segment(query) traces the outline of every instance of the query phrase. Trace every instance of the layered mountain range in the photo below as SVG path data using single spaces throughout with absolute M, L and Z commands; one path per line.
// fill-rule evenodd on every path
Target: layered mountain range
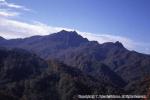
M 67 31 L 63 30 L 59 32 L 45 36 L 35 36 L 27 38 L 21 39 L 13 39 L 7 40 L 0 36 L 0 99 L 5 100 L 79 100 L 78 95 L 81 94 L 112 94 L 110 95 L 119 94 L 117 95 L 125 94 L 132 95 L 130 94 L 139 95 L 147 95 L 149 90 L 150 76 L 150 55 L 143 54 L 133 51 L 126 49 L 118 40 L 114 43 L 110 42 L 100 44 L 96 41 L 89 41 L 88 39 L 84 38 L 74 31 Z

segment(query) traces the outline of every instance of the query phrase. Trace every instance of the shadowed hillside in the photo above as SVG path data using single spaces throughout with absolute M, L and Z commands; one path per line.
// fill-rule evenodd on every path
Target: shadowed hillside
M 104 79 L 99 80 L 87 74 L 76 68 L 70 67 L 60 62 L 52 60 L 50 60 L 46 62 L 37 56 L 26 51 L 21 49 L 9 49 L 3 48 L 1 49 L 0 50 L 0 58 L 1 63 L 0 67 L 1 69 L 0 76 L 1 74 L 0 81 L 0 98 L 3 98 L 3 100 L 42 100 L 78 100 L 77 95 L 82 94 L 120 94 L 125 93 L 122 89 L 114 85 L 107 80 L 103 81 Z
M 3 96 L 7 95 L 13 98 L 24 100 L 50 100 L 48 99 L 57 100 L 68 100 L 72 99 L 75 95 L 80 94 L 113 94 L 138 94 L 145 95 L 148 93 L 149 81 L 145 81 L 150 75 L 150 56 L 133 51 L 128 50 L 118 41 L 114 43 L 110 42 L 105 43 L 101 44 L 95 41 L 89 41 L 81 36 L 75 31 L 67 32 L 69 31 L 62 30 L 60 32 L 45 36 L 35 36 L 27 38 L 21 39 L 15 39 L 7 40 L 1 37 L 0 40 L 0 44 L 2 48 L 0 50 L 0 89 Z

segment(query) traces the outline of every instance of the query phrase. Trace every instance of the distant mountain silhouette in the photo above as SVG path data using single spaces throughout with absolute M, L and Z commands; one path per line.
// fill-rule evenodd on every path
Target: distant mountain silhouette
M 78 46 L 83 44 L 87 42 L 90 42 L 85 38 L 83 38 L 74 31 L 68 32 L 64 30 L 61 31 L 56 34 L 52 34 L 47 36 L 34 36 L 29 38 L 21 39 L 15 39 L 7 40 L 4 42 L 0 43 L 1 46 L 10 47 L 16 47 L 26 49 L 34 52 L 41 56 L 43 58 L 48 58 L 52 56 L 56 56 L 54 55 L 57 54 L 57 53 L 62 51 L 63 50 L 70 48 L 78 47 Z
M 91 72 L 92 68 L 95 68 L 95 63 L 102 63 L 106 65 L 112 70 L 122 77 L 127 83 L 134 80 L 138 80 L 139 79 L 150 75 L 150 66 L 149 68 L 150 62 L 150 56 L 148 55 L 141 54 L 133 51 L 129 51 L 119 44 L 119 45 L 115 43 L 106 43 L 102 44 L 97 44 L 93 45 L 89 44 L 73 49 L 69 50 L 64 53 L 61 54 L 56 58 L 59 59 L 63 62 L 69 65 L 76 66 L 77 66 L 81 69 L 86 69 L 88 68 Z
M 51 67 L 46 68 L 47 73 L 53 73 L 58 74 L 55 76 L 59 76 L 59 80 L 63 72 L 64 73 L 68 75 L 72 78 L 78 77 L 79 79 L 79 84 L 81 80 L 80 80 L 79 76 L 84 77 L 86 76 L 86 81 L 85 83 L 82 80 L 81 84 L 86 84 L 85 87 L 86 86 L 90 85 L 86 83 L 86 82 L 91 81 L 92 81 L 94 85 L 91 86 L 93 87 L 97 84 L 99 89 L 100 88 L 102 87 L 98 85 L 106 84 L 110 86 L 110 88 L 109 89 L 113 87 L 113 91 L 122 91 L 119 93 L 124 93 L 124 91 L 128 93 L 135 94 L 142 94 L 147 92 L 148 85 L 149 81 L 145 81 L 145 79 L 149 78 L 150 74 L 150 55 L 147 55 L 143 54 L 133 51 L 131 51 L 127 49 L 118 41 L 114 43 L 110 42 L 105 42 L 107 43 L 100 44 L 96 41 L 89 41 L 88 39 L 84 38 L 74 31 L 67 31 L 63 30 L 59 32 L 45 36 L 35 36 L 27 38 L 21 39 L 15 39 L 7 40 L 3 38 L 0 38 L 0 46 L 9 49 L 15 48 L 19 48 L 24 49 L 30 52 L 30 54 L 31 54 L 35 53 L 36 55 L 42 57 L 40 58 L 35 58 L 38 59 L 46 60 Z M 46 76 L 43 73 L 43 77 L 48 77 L 46 73 Z M 140 86 L 142 86 L 142 89 L 138 88 L 136 88 Z M 42 78 L 39 79 L 44 81 L 46 80 Z M 29 62 L 24 59 L 25 63 Z M 56 61 L 55 63 L 53 63 L 53 60 L 57 60 Z M 91 76 L 93 80 L 89 79 Z M 76 83 L 75 79 L 72 81 Z M 58 62 L 64 63 L 59 65 L 60 64 Z M 48 63 L 45 63 L 45 67 L 46 65 Z M 141 84 L 144 84 L 143 87 Z M 37 75 L 40 77 L 42 76 Z M 8 62 L 10 62 L 9 59 Z M 44 83 L 41 84 L 45 84 L 45 82 Z M 14 58 L 9 58 L 12 59 Z M 13 62 L 16 63 L 18 62 Z M 69 82 L 70 84 L 70 79 Z M 66 84 L 68 83 L 63 83 Z M 65 89 L 67 88 L 66 86 Z M 82 87 L 78 88 L 79 89 Z M 118 89 L 115 88 L 117 87 Z
M 4 38 L 0 36 L 0 42 L 5 41 L 5 39 Z

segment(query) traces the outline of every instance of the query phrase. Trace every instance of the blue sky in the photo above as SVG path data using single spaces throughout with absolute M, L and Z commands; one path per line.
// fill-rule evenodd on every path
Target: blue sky
M 146 53 L 150 54 L 150 38 L 149 40 L 150 34 L 150 1 L 148 0 L 0 0 L 1 4 L 0 5 L 0 20 L 8 24 L 0 25 L 0 35 L 6 38 L 26 37 L 34 35 L 42 35 L 49 34 L 62 29 L 71 30 L 71 29 L 79 31 L 81 35 L 90 39 L 91 40 L 96 40 L 101 43 L 109 41 L 115 42 L 117 40 L 123 43 L 128 49 Z M 21 27 L 22 30 L 15 30 L 14 28 L 10 30 L 10 27 Z M 19 26 L 12 26 L 17 24 Z M 16 6 L 10 6 L 14 4 Z M 38 32 L 35 30 L 39 30 Z

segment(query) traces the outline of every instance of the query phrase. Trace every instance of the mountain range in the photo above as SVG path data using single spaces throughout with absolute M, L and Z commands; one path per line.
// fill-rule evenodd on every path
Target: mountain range
M 96 41 L 91 41 L 81 36 L 75 31 L 68 31 L 62 30 L 60 32 L 44 36 L 34 36 L 22 39 L 13 39 L 7 40 L 0 36 L 0 99 L 5 100 L 69 100 L 78 100 L 77 95 L 82 94 L 116 94 L 120 95 L 122 94 L 147 95 L 149 87 L 150 79 L 150 55 L 142 54 L 135 51 L 131 51 L 125 48 L 121 42 L 117 41 L 115 43 L 109 42 L 100 44 Z

